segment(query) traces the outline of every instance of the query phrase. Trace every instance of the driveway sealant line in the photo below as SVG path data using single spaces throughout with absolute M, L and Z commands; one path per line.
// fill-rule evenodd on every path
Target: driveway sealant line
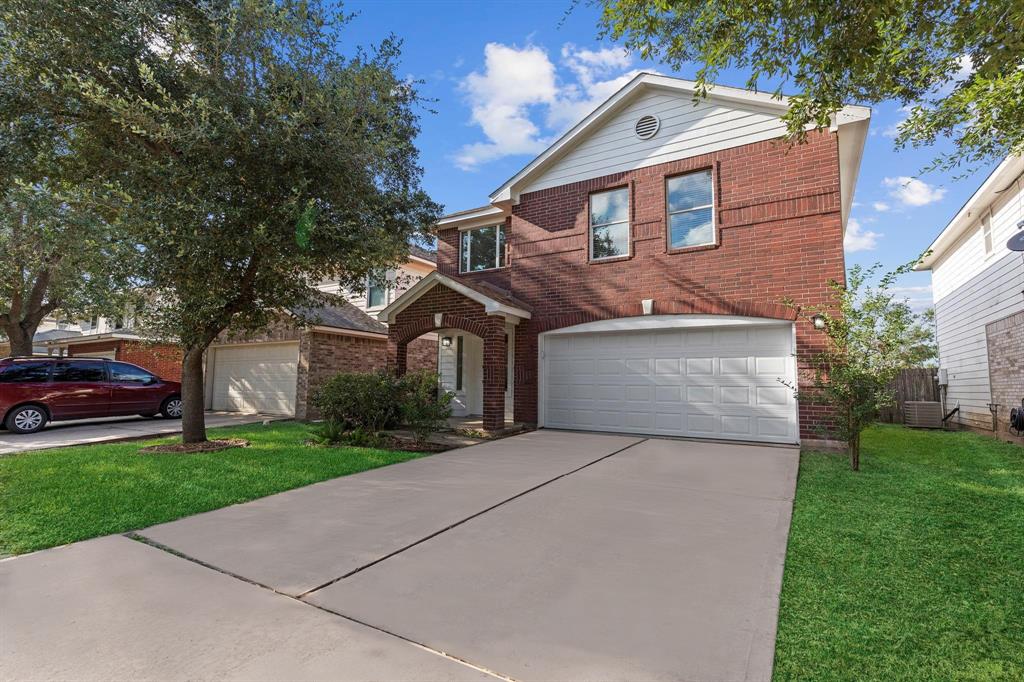
M 374 560 L 347 573 L 297 595 L 300 600 L 312 594 L 408 550 L 498 508 L 533 492 L 554 482 L 571 475 L 631 448 L 646 442 L 649 438 L 642 438 L 637 441 L 569 471 L 554 477 L 451 524 L 407 545 Z
M 190 562 L 281 596 L 332 615 L 399 639 L 424 651 L 478 671 L 506 682 L 518 682 L 514 679 L 454 655 L 431 647 L 425 644 L 378 626 L 371 624 L 289 594 L 277 590 L 269 586 L 195 558 L 134 532 L 126 532 L 123 537 L 136 541 Z

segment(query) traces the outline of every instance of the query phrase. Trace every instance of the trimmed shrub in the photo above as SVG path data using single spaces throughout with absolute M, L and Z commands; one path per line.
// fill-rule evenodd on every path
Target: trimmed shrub
M 413 431 L 418 441 L 423 442 L 433 433 L 447 426 L 447 420 L 451 415 L 450 403 L 452 398 L 451 394 L 439 389 L 439 378 L 437 373 L 427 370 L 423 370 L 409 373 L 399 379 L 401 396 L 400 409 L 401 422 Z
M 397 425 L 400 413 L 400 390 L 398 379 L 387 372 L 381 371 L 372 373 L 341 373 L 327 380 L 314 395 L 313 402 L 326 422 L 332 424 L 332 428 L 347 431 L 359 429 L 373 433 Z
M 312 401 L 322 416 L 324 423 L 319 430 L 320 438 L 328 442 L 348 442 L 353 435 L 361 442 L 375 439 L 380 431 L 403 424 L 413 431 L 418 441 L 422 442 L 432 433 L 446 426 L 446 421 L 450 414 L 451 395 L 438 389 L 438 374 L 425 370 L 397 377 L 386 372 L 364 373 L 341 373 L 326 381 L 315 394 Z

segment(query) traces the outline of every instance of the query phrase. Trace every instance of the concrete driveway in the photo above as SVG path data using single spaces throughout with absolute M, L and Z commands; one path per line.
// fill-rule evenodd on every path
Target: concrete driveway
M 770 679 L 781 577 L 798 461 L 796 449 L 548 431 L 540 431 L 334 480 L 143 530 L 133 537 L 112 536 L 0 562 L 0 657 L 3 678 L 269 679 L 759 680 Z
M 51 422 L 43 430 L 33 434 L 16 434 L 6 430 L 0 430 L 0 455 L 26 451 L 46 449 L 179 433 L 181 429 L 181 420 L 158 418 L 146 418 L 138 416 L 125 416 L 94 419 Z M 222 412 L 207 412 L 206 423 L 208 427 L 231 426 L 260 422 L 266 419 L 281 419 L 280 415 L 269 417 L 265 415 Z

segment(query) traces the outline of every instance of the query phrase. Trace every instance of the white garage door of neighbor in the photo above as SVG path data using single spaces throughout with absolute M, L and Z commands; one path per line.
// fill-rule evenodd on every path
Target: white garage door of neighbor
M 283 344 L 249 345 L 217 347 L 213 349 L 212 409 L 222 411 L 257 412 L 269 414 L 294 415 L 295 405 L 298 359 L 298 343 Z
M 613 332 L 546 334 L 543 343 L 543 426 L 556 428 L 788 443 L 798 442 L 797 409 L 792 391 L 780 382 L 780 378 L 792 381 L 795 374 L 792 325 L 775 325 L 679 328 Z

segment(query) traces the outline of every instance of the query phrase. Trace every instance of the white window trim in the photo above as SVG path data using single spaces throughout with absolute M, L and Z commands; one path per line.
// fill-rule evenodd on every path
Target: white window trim
M 632 229 L 631 225 L 632 205 L 632 193 L 629 185 L 591 193 L 588 197 L 588 251 L 589 261 L 597 263 L 632 257 Z M 627 191 L 627 217 L 625 221 L 619 221 L 597 224 L 591 224 L 591 201 L 594 196 L 619 191 Z M 593 251 L 593 244 L 594 228 L 598 228 L 625 223 L 627 230 L 627 253 L 595 258 Z
M 717 245 L 717 226 L 715 206 L 716 199 L 715 186 L 715 171 L 710 168 L 704 168 L 685 173 L 673 175 L 665 178 L 665 183 L 664 187 L 665 195 L 666 219 L 665 223 L 666 231 L 666 242 L 668 251 L 682 251 L 687 249 Z M 704 172 L 710 173 L 711 195 L 711 203 L 704 205 L 674 211 L 669 208 L 669 194 L 668 185 L 673 179 Z M 683 246 L 676 246 L 672 245 L 671 226 L 671 216 L 673 215 L 691 212 L 708 208 L 711 210 L 711 222 L 712 228 L 711 241 L 698 244 L 690 244 Z
M 373 273 L 368 273 L 366 277 L 366 291 L 365 296 L 366 306 L 366 310 L 379 311 L 387 307 L 392 301 L 392 288 L 386 284 L 393 280 L 389 275 L 391 271 L 385 271 L 383 279 L 385 284 L 384 289 L 384 303 L 372 306 L 370 304 L 370 289 Z
M 459 270 L 460 274 L 471 274 L 496 270 L 501 269 L 507 266 L 507 254 L 504 253 L 507 247 L 507 236 L 506 227 L 504 223 L 496 223 L 469 228 L 460 229 L 459 234 L 459 245 L 458 249 L 459 265 Z M 495 248 L 495 266 L 478 270 L 469 270 L 464 268 L 468 265 L 468 259 L 464 258 L 463 249 L 463 238 L 465 234 L 489 228 L 496 228 L 504 237 L 501 250 Z M 505 264 L 499 265 L 499 259 L 504 260 Z M 496 241 L 498 238 L 498 232 L 496 231 Z M 471 255 L 471 248 L 469 252 Z

